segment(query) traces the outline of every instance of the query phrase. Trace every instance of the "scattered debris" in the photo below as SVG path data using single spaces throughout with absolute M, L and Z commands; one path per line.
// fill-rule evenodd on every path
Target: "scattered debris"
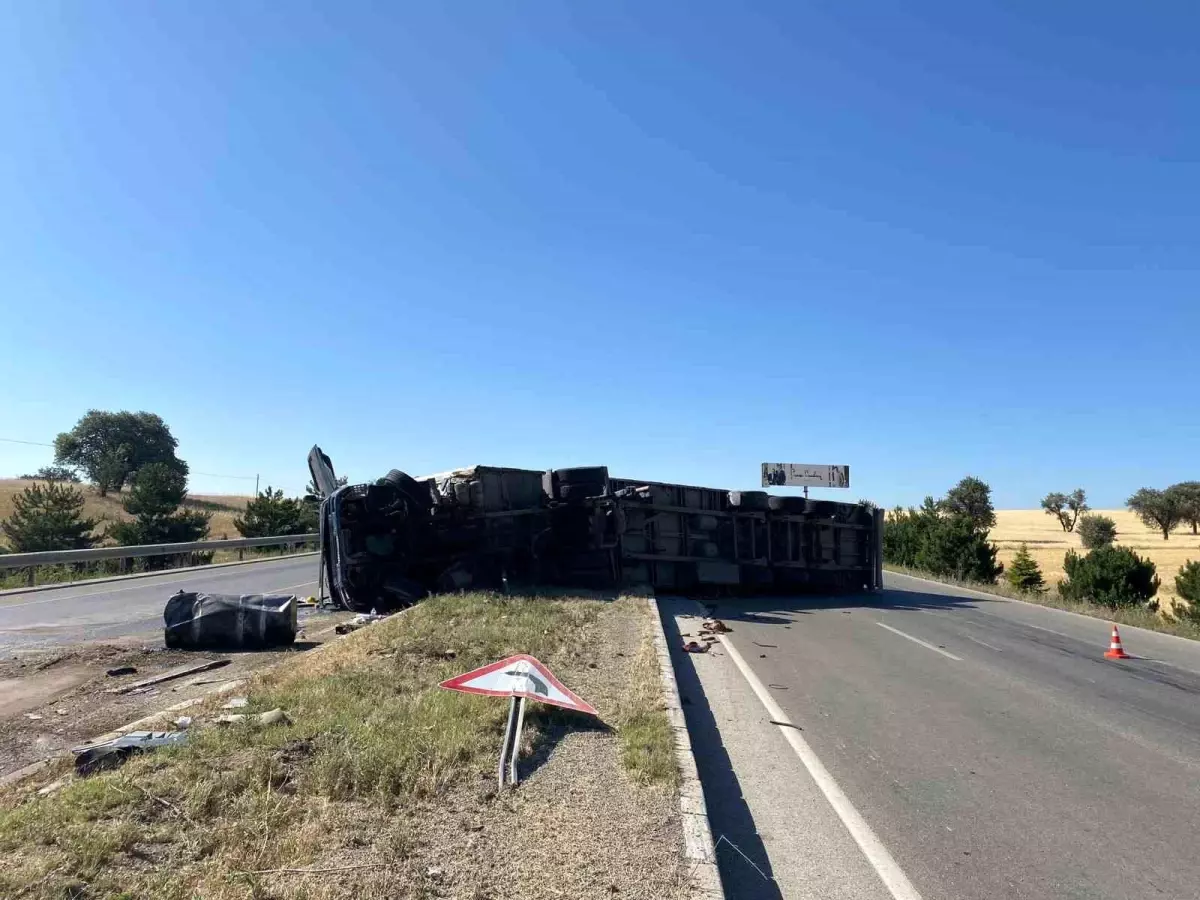
M 136 674 L 138 670 L 135 666 L 122 666 L 107 670 L 106 675 L 111 677 L 115 677 L 133 674 Z
M 34 721 L 42 720 L 45 717 L 40 714 L 34 713 L 26 713 L 24 718 Z
M 308 597 L 299 599 L 297 602 L 297 607 L 316 607 L 318 604 L 315 597 L 310 596 Z
M 683 647 L 684 651 L 690 653 L 703 653 L 709 651 L 709 645 L 699 643 L 695 641 L 687 641 Z
M 348 634 L 363 627 L 374 623 L 383 620 L 386 616 L 374 613 L 360 613 L 353 619 L 343 623 L 339 624 L 335 627 L 335 632 L 340 635 Z
M 291 720 L 281 708 L 276 708 L 256 715 L 238 714 L 229 714 L 220 716 L 214 721 L 219 725 L 227 725 L 248 722 L 255 725 L 264 726 L 279 724 L 292 724 Z
M 722 634 L 731 632 L 731 630 L 722 620 L 714 618 L 706 618 L 702 623 L 701 631 L 716 634 Z
M 173 724 L 178 728 L 176 729 L 185 730 L 191 726 L 193 722 L 193 718 L 189 716 L 181 716 L 175 720 Z
M 56 709 L 56 714 L 60 716 L 64 716 L 68 715 L 68 710 L 64 708 Z
M 231 699 L 222 706 L 222 709 L 236 709 L 245 707 L 248 703 L 247 697 L 236 697 Z
M 219 659 L 197 664 L 193 664 L 168 671 L 159 675 L 118 687 L 106 689 L 107 693 L 123 694 L 128 693 L 143 693 L 143 689 L 173 679 L 214 669 L 230 664 L 230 659 Z
M 137 731 L 99 744 L 74 748 L 70 751 L 75 754 L 75 768 L 81 775 L 104 769 L 116 767 L 131 755 L 164 746 L 180 745 L 188 739 L 189 731 L 163 732 Z
M 768 648 L 773 648 L 777 649 L 777 645 L 766 644 L 756 641 L 752 641 L 752 643 L 759 647 Z
M 192 649 L 205 647 L 254 648 L 289 645 L 295 642 L 297 631 L 297 599 L 295 595 L 230 595 L 180 591 L 169 599 L 164 610 L 165 631 L 164 640 L 167 647 Z
M 37 792 L 37 796 L 47 796 L 56 792 L 66 785 L 68 782 L 68 778 L 61 778 L 41 788 Z

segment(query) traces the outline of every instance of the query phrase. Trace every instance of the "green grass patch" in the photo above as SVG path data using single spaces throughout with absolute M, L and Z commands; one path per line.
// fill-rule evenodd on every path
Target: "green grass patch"
M 0 896 L 68 897 L 76 885 L 88 885 L 81 897 L 278 897 L 257 889 L 253 871 L 310 865 L 330 850 L 329 829 L 355 807 L 399 814 L 440 797 L 462 780 L 491 770 L 504 726 L 506 703 L 440 690 L 439 681 L 515 653 L 531 653 L 554 669 L 569 672 L 585 665 L 586 633 L 607 605 L 598 599 L 509 598 L 477 593 L 433 598 L 391 620 L 367 628 L 315 652 L 296 657 L 258 679 L 249 692 L 249 713 L 281 706 L 294 724 L 258 728 L 248 725 L 196 728 L 190 744 L 133 758 L 119 770 L 76 780 L 47 798 L 13 792 L 0 798 Z M 622 753 L 637 780 L 662 782 L 673 777 L 671 737 L 657 692 L 657 669 L 651 652 L 637 654 L 635 688 L 619 717 Z M 399 832 L 386 838 L 397 853 L 407 839 Z M 537 716 L 526 727 L 537 743 Z M 310 896 L 301 883 L 293 896 Z
M 678 771 L 675 756 L 673 731 L 666 713 L 658 658 L 653 641 L 653 632 L 648 628 L 630 668 L 630 684 L 618 712 L 619 743 L 622 763 L 634 779 L 643 784 L 677 785 Z

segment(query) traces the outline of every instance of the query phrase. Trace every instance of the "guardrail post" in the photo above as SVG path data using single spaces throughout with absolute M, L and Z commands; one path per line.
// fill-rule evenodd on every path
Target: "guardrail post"
M 244 548 L 238 548 L 238 560 L 243 562 L 244 558 Z
M 28 586 L 32 588 L 35 584 L 36 576 L 36 567 L 29 567 L 26 576 Z

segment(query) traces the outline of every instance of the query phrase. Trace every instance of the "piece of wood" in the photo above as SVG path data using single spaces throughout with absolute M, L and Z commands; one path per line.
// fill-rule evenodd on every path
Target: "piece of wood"
M 221 659 L 185 666 L 148 678 L 132 683 L 118 687 L 106 689 L 106 693 L 124 694 L 140 688 L 147 687 L 178 678 L 226 666 L 230 663 L 230 659 Z

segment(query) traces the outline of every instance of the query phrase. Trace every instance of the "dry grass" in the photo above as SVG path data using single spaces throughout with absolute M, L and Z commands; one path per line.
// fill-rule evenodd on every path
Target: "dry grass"
M 1063 532 L 1056 519 L 1041 510 L 998 510 L 997 523 L 991 532 L 991 538 L 1000 549 L 999 559 L 1007 566 L 1022 542 L 1027 543 L 1030 553 L 1038 563 L 1048 584 L 1054 585 L 1064 577 L 1063 559 L 1068 549 L 1082 550 L 1078 534 Z M 1098 510 L 1093 513 L 1111 517 L 1117 524 L 1119 545 L 1126 546 L 1155 563 L 1162 582 L 1158 597 L 1163 608 L 1169 610 L 1175 598 L 1174 578 L 1181 566 L 1188 560 L 1200 560 L 1200 538 L 1183 529 L 1173 532 L 1169 540 L 1164 541 L 1160 533 L 1148 529 L 1128 510 Z
M 211 512 L 210 536 L 215 539 L 226 537 L 235 538 L 240 536 L 232 522 L 244 509 L 250 497 L 237 495 L 190 495 L 185 507 Z M 77 485 L 85 494 L 84 516 L 98 520 L 97 532 L 103 533 L 105 524 L 130 518 L 121 507 L 121 496 L 112 494 L 101 498 L 91 485 Z M 34 482 L 20 479 L 0 479 L 0 522 L 10 516 L 13 508 L 13 498 Z
M 569 896 L 675 897 L 678 833 L 667 825 L 674 795 L 659 788 L 636 788 L 632 781 L 671 780 L 674 772 L 661 772 L 662 741 L 652 719 L 662 714 L 660 697 L 645 689 L 650 675 L 638 640 L 619 636 L 631 616 L 646 617 L 644 602 L 515 598 L 470 594 L 430 599 L 404 614 L 282 665 L 254 682 L 248 711 L 284 707 L 296 724 L 268 727 L 197 728 L 189 745 L 132 759 L 121 770 L 74 781 L 50 797 L 36 798 L 29 789 L 0 797 L 0 897 L 81 897 L 232 898 L 503 897 L 510 878 L 520 876 L 522 896 L 551 897 L 585 870 L 587 888 Z M 542 766 L 512 798 L 496 797 L 493 767 L 507 706 L 500 701 L 439 690 L 439 680 L 516 652 L 532 653 L 581 690 L 595 691 L 600 714 L 623 733 L 620 743 L 634 779 L 608 768 L 618 755 L 616 738 L 562 711 L 539 710 L 527 719 L 528 755 L 543 757 Z M 550 855 L 531 873 L 505 871 L 527 854 L 512 841 L 571 840 L 592 853 Z M 580 756 L 585 762 L 564 774 L 553 770 L 556 755 Z M 617 854 L 600 873 L 593 871 L 599 853 Z M 632 675 L 613 655 L 635 656 Z M 277 870 L 335 869 L 341 871 L 299 875 Z M 618 706 L 617 693 L 633 698 Z

